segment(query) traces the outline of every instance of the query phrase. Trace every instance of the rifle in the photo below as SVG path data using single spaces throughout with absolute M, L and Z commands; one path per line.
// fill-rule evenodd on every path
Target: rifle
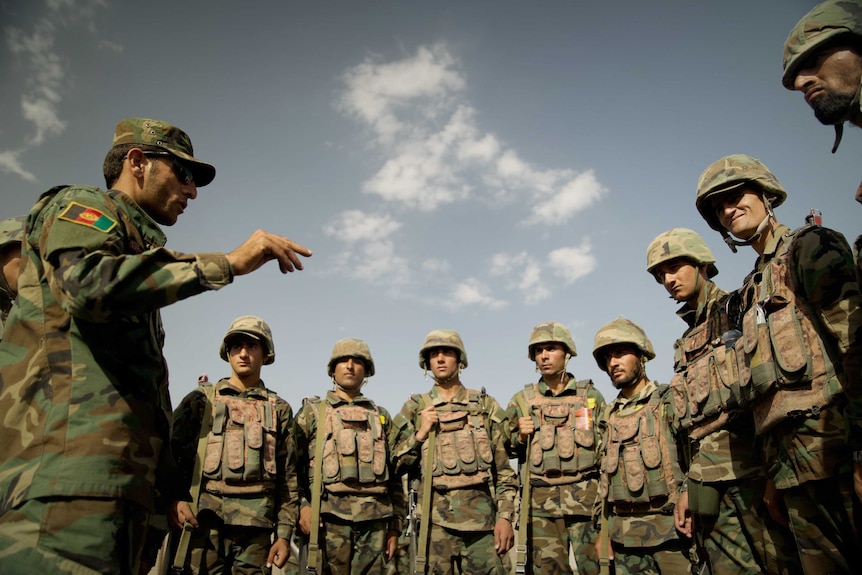
M 414 477 L 409 480 L 408 499 L 408 507 L 407 522 L 405 534 L 409 539 L 409 557 L 410 573 L 415 573 L 418 547 L 418 531 L 419 523 L 417 515 L 418 494 L 420 483 L 419 479 Z
M 308 566 L 308 538 L 300 533 L 298 529 L 294 530 L 294 531 L 289 543 L 290 543 L 291 554 L 297 558 L 299 565 L 299 575 L 309 575 Z

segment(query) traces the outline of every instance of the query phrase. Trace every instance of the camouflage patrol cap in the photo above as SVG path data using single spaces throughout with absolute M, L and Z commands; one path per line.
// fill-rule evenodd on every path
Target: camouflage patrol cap
M 26 216 L 16 216 L 0 221 L 0 251 L 7 245 L 15 243 L 21 243 L 23 240 Z
M 215 177 L 215 167 L 194 157 L 193 147 L 189 136 L 181 129 L 161 121 L 143 118 L 128 118 L 118 122 L 113 139 L 113 146 L 124 144 L 147 144 L 161 147 L 175 156 L 185 161 L 188 168 L 192 171 L 196 187 L 202 187 L 208 185 Z
M 604 351 L 609 347 L 621 344 L 633 344 L 647 360 L 655 359 L 655 352 L 652 344 L 642 328 L 633 321 L 621 317 L 606 324 L 599 329 L 594 338 L 593 355 L 600 369 L 607 371 Z
M 790 33 L 784 45 L 782 82 L 785 88 L 793 90 L 796 76 L 802 64 L 818 50 L 842 36 L 848 36 L 849 41 L 851 36 L 862 37 L 862 3 L 858 0 L 828 0 L 816 6 L 799 21 Z
M 462 340 L 460 336 L 456 331 L 448 329 L 438 329 L 430 332 L 426 337 L 423 345 L 419 352 L 419 364 L 421 368 L 426 370 L 430 368 L 427 361 L 427 354 L 429 350 L 440 347 L 453 349 L 459 352 L 459 365 L 463 369 L 468 366 L 467 354 Z
M 563 324 L 556 322 L 545 322 L 537 325 L 532 329 L 528 346 L 528 356 L 531 361 L 535 361 L 535 353 L 534 348 L 537 344 L 549 342 L 562 344 L 568 353 L 573 357 L 577 355 L 575 344 L 569 330 Z
M 657 282 L 661 283 L 661 279 L 655 273 L 656 268 L 663 263 L 680 258 L 690 260 L 696 266 L 706 266 L 707 277 L 712 278 L 718 274 L 718 270 L 715 264 L 715 258 L 701 236 L 695 231 L 684 228 L 674 228 L 659 235 L 651 242 L 647 250 L 647 271 L 655 277 Z
M 770 200 L 770 204 L 773 208 L 779 206 L 787 198 L 787 193 L 775 175 L 761 162 L 757 159 L 744 154 L 733 154 L 722 158 L 712 163 L 702 174 L 698 182 L 696 204 L 697 209 L 712 229 L 722 232 L 724 231 L 714 211 L 711 199 L 715 197 L 739 188 L 747 184 L 752 184 Z
M 363 340 L 355 338 L 348 338 L 337 341 L 333 348 L 328 366 L 328 375 L 331 377 L 334 373 L 334 368 L 338 361 L 345 358 L 359 358 L 363 360 L 366 366 L 366 374 L 369 378 L 375 374 L 375 366 L 368 346 Z
M 221 343 L 219 352 L 220 356 L 224 361 L 228 361 L 228 355 L 227 342 L 232 336 L 240 334 L 251 337 L 259 341 L 264 345 L 266 354 L 263 364 L 268 365 L 273 363 L 275 357 L 274 344 L 271 330 L 267 323 L 258 317 L 254 316 L 241 316 L 233 321 L 229 329 L 223 338 Z

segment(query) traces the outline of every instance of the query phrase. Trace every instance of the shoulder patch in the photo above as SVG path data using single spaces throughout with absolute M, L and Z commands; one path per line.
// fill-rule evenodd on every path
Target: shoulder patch
M 595 397 L 590 397 L 587 399 L 587 403 L 588 409 L 594 409 L 596 405 L 597 402 Z
M 63 220 L 93 228 L 105 233 L 109 232 L 117 225 L 116 221 L 95 208 L 88 207 L 73 201 L 67 207 L 58 217 Z

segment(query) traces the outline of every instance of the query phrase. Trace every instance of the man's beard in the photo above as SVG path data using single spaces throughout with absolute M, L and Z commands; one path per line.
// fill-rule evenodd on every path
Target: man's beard
M 852 108 L 855 98 L 855 94 L 839 94 L 823 92 L 820 96 L 811 102 L 811 106 L 818 121 L 825 125 L 832 125 L 841 123 L 849 118 L 852 112 Z

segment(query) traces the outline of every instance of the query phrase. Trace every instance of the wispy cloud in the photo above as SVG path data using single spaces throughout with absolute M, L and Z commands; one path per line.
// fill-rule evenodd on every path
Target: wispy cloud
M 456 285 L 451 293 L 451 298 L 445 302 L 445 305 L 451 309 L 459 309 L 466 306 L 479 306 L 491 309 L 500 309 L 509 305 L 506 301 L 495 298 L 491 290 L 486 284 L 475 278 L 470 278 Z
M 335 217 L 334 222 L 323 227 L 324 233 L 345 243 L 347 247 L 334 258 L 331 273 L 337 273 L 347 277 L 375 284 L 385 284 L 394 288 L 407 282 L 409 277 L 409 265 L 406 259 L 396 253 L 395 246 L 391 237 L 402 225 L 387 214 L 368 213 L 358 210 L 347 210 Z
M 56 50 L 54 43 L 56 36 L 71 26 L 82 27 L 94 34 L 96 30 L 93 19 L 95 11 L 107 6 L 104 0 L 47 0 L 47 15 L 38 20 L 30 31 L 8 26 L 3 29 L 5 45 L 11 55 L 22 59 L 27 71 L 20 100 L 20 114 L 32 127 L 32 133 L 26 136 L 17 148 L 0 151 L 0 170 L 18 175 L 28 181 L 36 181 L 35 176 L 25 168 L 21 157 L 24 152 L 41 145 L 48 139 L 62 134 L 68 123 L 61 118 L 60 110 L 68 65 Z M 118 44 L 109 44 L 112 50 L 120 49 Z

